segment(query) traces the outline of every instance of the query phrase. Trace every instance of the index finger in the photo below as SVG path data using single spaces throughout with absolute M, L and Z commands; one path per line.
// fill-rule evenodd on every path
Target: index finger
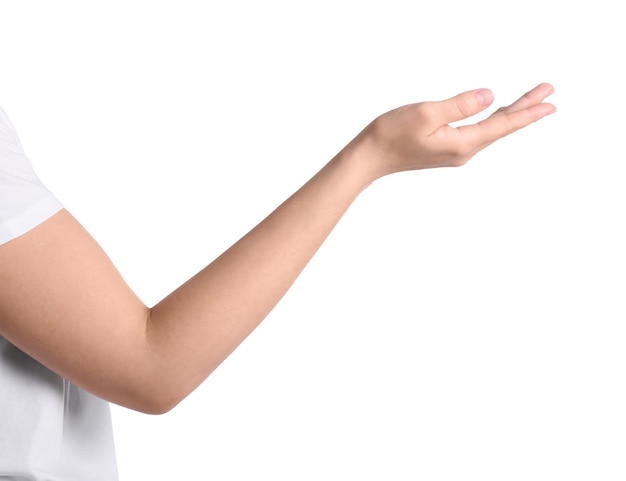
M 554 93 L 554 87 L 548 83 L 541 83 L 523 95 L 513 103 L 508 106 L 500 108 L 497 112 L 503 111 L 508 113 L 523 109 L 542 102 L 549 96 Z
M 487 145 L 495 141 L 529 125 L 556 111 L 555 106 L 549 103 L 539 103 L 517 110 L 511 111 L 504 109 L 495 113 L 486 119 L 472 125 L 461 126 L 457 128 L 463 137 L 478 145 Z

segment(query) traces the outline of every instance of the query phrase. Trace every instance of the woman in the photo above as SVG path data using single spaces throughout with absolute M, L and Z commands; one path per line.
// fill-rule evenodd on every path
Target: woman
M 196 388 L 240 343 L 259 324 L 282 297 L 355 198 L 374 180 L 399 171 L 463 165 L 476 153 L 493 142 L 554 112 L 556 108 L 543 100 L 554 91 L 550 84 L 540 84 L 508 107 L 502 108 L 480 123 L 455 128 L 447 124 L 479 114 L 493 102 L 491 90 L 470 90 L 445 101 L 419 103 L 401 107 L 378 117 L 300 189 L 226 252 L 156 305 L 148 309 L 128 287 L 98 244 L 41 184 L 26 157 L 15 130 L 6 115 L 0 111 L 0 386 L 0 478 L 83 480 L 117 479 L 108 403 L 112 402 L 146 413 L 165 413 Z

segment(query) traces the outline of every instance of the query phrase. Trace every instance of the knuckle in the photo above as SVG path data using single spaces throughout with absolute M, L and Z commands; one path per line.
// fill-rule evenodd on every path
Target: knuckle
M 474 114 L 474 108 L 472 104 L 468 100 L 466 97 L 461 97 L 456 100 L 455 105 L 458 111 L 460 116 L 464 118 L 469 117 Z
M 418 125 L 430 125 L 435 124 L 437 120 L 436 116 L 436 112 L 433 103 L 429 102 L 422 102 L 412 105 L 413 113 L 415 120 Z
M 468 141 L 462 141 L 450 146 L 449 154 L 450 164 L 452 166 L 461 166 L 466 164 L 481 148 L 475 145 L 475 143 Z
M 459 141 L 454 143 L 449 146 L 449 152 L 452 157 L 457 158 L 462 157 L 466 155 L 471 151 L 471 147 L 467 141 L 463 140 L 459 140 Z

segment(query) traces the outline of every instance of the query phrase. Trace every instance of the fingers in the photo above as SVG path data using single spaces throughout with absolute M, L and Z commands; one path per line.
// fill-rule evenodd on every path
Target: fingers
M 424 106 L 427 110 L 429 115 L 433 120 L 437 127 L 468 118 L 480 112 L 492 104 L 494 97 L 492 92 L 488 89 L 477 89 L 462 93 L 446 100 L 433 102 L 427 102 Z M 499 109 L 492 115 L 503 113 L 509 114 L 520 110 L 529 108 L 534 105 L 541 103 L 544 99 L 553 93 L 554 89 L 552 85 L 548 83 L 542 83 L 526 93 L 511 105 Z
M 525 127 L 556 111 L 554 105 L 542 101 L 555 91 L 551 84 L 543 83 L 532 89 L 510 105 L 499 109 L 486 119 L 473 125 L 462 126 L 457 129 L 464 139 L 478 146 L 485 146 L 501 138 Z
M 540 103 L 547 97 L 553 93 L 554 93 L 554 89 L 552 85 L 548 83 L 542 83 L 537 86 L 525 94 L 512 104 L 508 106 L 500 108 L 496 113 L 510 113 L 527 108 Z

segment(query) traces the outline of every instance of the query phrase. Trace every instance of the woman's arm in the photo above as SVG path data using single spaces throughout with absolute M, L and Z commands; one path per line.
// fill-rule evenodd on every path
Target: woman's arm
M 68 380 L 105 399 L 139 411 L 159 413 L 169 410 L 201 383 L 272 310 L 361 191 L 378 178 L 399 171 L 461 165 L 489 144 L 555 111 L 553 106 L 542 101 L 553 92 L 551 86 L 543 83 L 512 104 L 477 124 L 454 128 L 447 125 L 482 111 L 494 100 L 489 90 L 471 91 L 441 102 L 426 102 L 402 107 L 378 117 L 308 182 L 226 252 L 152 308 L 147 308 L 131 291 L 100 247 L 66 210 L 59 213 L 26 234 L 0 247 L 0 335 Z

